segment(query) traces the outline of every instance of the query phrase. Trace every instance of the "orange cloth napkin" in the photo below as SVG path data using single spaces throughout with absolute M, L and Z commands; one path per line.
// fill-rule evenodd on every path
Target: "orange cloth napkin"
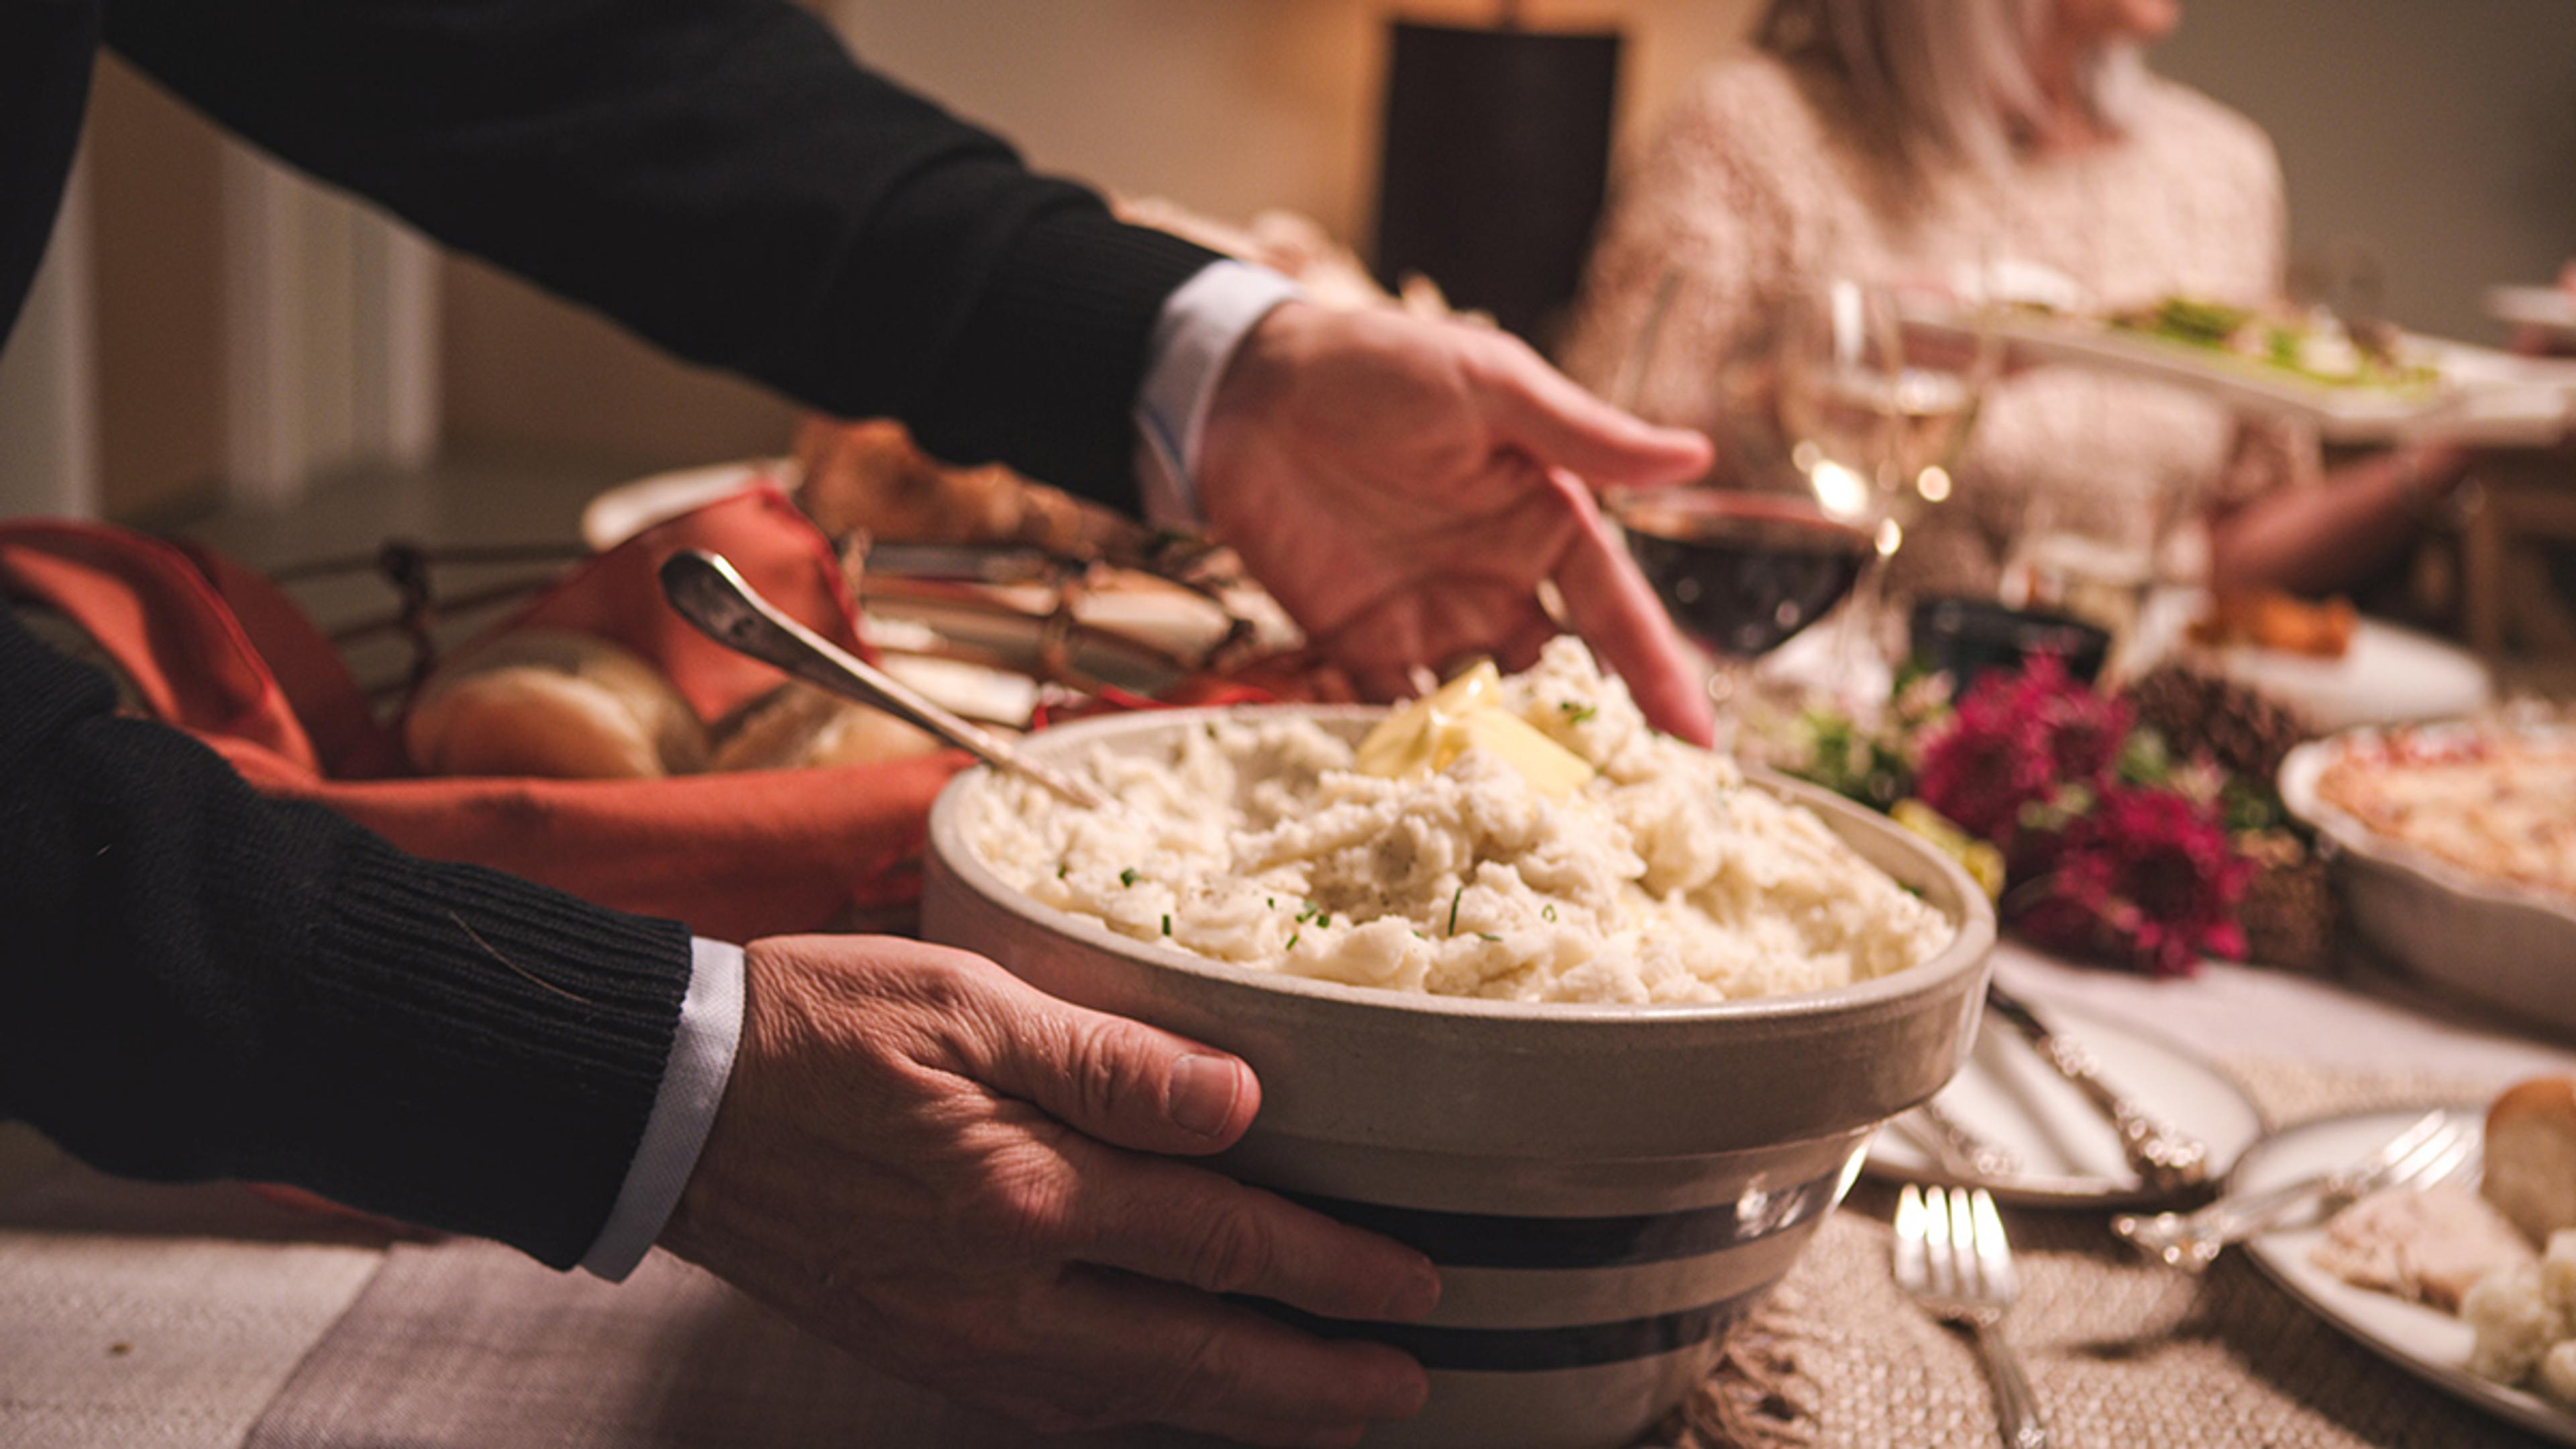
M 501 868 L 614 908 L 679 919 L 700 935 L 733 940 L 823 926 L 846 907 L 883 908 L 915 898 L 928 803 L 964 759 L 952 754 L 864 766 L 624 781 L 408 777 L 394 733 L 379 723 L 328 641 L 272 583 L 213 553 L 98 524 L 34 520 L 0 522 L 0 589 L 50 606 L 82 625 L 136 682 L 148 713 L 209 743 L 265 794 L 323 803 L 418 855 Z M 661 601 L 658 566 L 680 548 L 706 548 L 726 555 L 752 584 L 800 622 L 866 656 L 852 600 L 829 545 L 780 493 L 757 488 L 665 522 L 586 562 L 494 632 L 527 627 L 579 630 L 611 639 L 659 666 L 710 721 L 779 683 L 779 673 L 707 641 Z

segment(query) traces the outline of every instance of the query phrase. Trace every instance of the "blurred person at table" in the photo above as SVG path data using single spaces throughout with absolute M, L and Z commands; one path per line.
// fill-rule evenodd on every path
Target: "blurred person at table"
M 877 1365 L 1048 1429 L 1155 1420 L 1270 1443 L 1337 1443 L 1419 1406 L 1426 1382 L 1410 1358 L 1378 1343 L 1321 1341 L 1223 1299 L 1248 1294 L 1340 1320 L 1419 1319 L 1439 1292 L 1422 1255 L 1176 1160 L 1232 1145 L 1259 1111 L 1260 1083 L 1229 1054 L 1045 997 L 983 959 L 906 940 L 802 937 L 728 946 L 475 867 L 417 860 L 313 805 L 267 800 L 180 731 L 116 715 L 110 681 L 40 645 L 0 611 L 0 1107 L 102 1169 L 166 1181 L 238 1176 L 295 1183 L 369 1210 L 506 1241 L 545 1262 L 621 1278 L 657 1240 Z M 22 0 L 0 9 L 0 331 L 14 320 L 51 227 L 102 43 L 255 142 L 701 362 L 729 367 L 834 413 L 895 416 L 952 460 L 996 459 L 1112 504 L 1208 523 L 1356 677 L 1383 690 L 1469 649 L 1523 658 L 1555 627 L 1535 596 L 1544 580 L 1665 727 L 1705 736 L 1709 721 L 1675 636 L 1597 514 L 1585 482 L 1655 484 L 1705 468 L 1706 440 L 1644 425 L 1593 400 L 1501 334 L 1391 315 L 1334 314 L 1174 236 L 1118 224 L 1090 191 L 1026 172 L 1006 145 L 857 67 L 822 23 L 783 0 Z
M 1787 301 L 1831 281 L 1947 285 L 1967 276 L 2008 295 L 2020 276 L 2056 274 L 2097 304 L 2125 309 L 2179 294 L 2257 306 L 2282 292 L 2286 221 L 2281 179 L 2269 139 L 2245 117 L 2147 68 L 2142 51 L 2180 21 L 2178 0 L 1772 0 L 1751 52 L 1704 75 L 1620 182 L 1605 220 L 1563 356 L 1568 372 L 1655 419 L 1726 431 L 1716 379 L 1764 359 Z M 2037 499 L 2056 527 L 2117 538 L 2141 518 L 2179 523 L 2205 509 L 2208 570 L 2231 587 L 2331 591 L 2383 562 L 2417 535 L 2464 472 L 2457 451 L 2425 448 L 2369 459 L 2324 476 L 2313 441 L 2277 427 L 2250 426 L 2208 398 L 2180 389 L 2062 366 L 2013 372 L 1988 388 L 1949 499 L 1911 527 L 1894 567 L 1902 585 L 1923 593 L 1989 594 Z

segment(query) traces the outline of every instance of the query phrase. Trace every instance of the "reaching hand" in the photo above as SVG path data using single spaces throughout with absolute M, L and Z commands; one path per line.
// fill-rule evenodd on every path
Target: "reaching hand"
M 1554 580 L 1576 629 L 1629 685 L 1652 723 L 1702 743 L 1711 737 L 1711 710 L 1687 647 L 1610 529 L 1586 486 L 1656 486 L 1695 477 L 1710 465 L 1706 438 L 1647 425 L 1591 397 L 1505 333 L 1383 312 L 1338 312 L 1295 301 L 1276 308 L 1246 339 L 1220 381 L 1202 439 L 1199 486 L 1213 533 L 1231 545 L 1321 648 L 1377 697 L 1405 694 L 1414 668 L 1440 669 L 1470 654 L 1493 654 L 1506 668 L 1524 667 L 1555 629 L 1539 602 L 1537 585 Z
M 747 948 L 744 1034 L 719 1115 L 663 1241 L 823 1337 L 883 1369 L 1048 1432 L 1158 1421 L 1265 1444 L 1349 1444 L 1370 1420 L 1403 1417 L 1420 1408 L 1428 1383 L 1411 1358 L 1379 1344 L 1323 1342 L 1212 1295 L 1248 1293 L 1340 1319 L 1413 1319 L 1429 1312 L 1439 1294 L 1435 1270 L 1421 1255 L 1202 1169 L 1145 1154 L 1212 1154 L 1239 1139 L 1258 1110 L 1259 1084 L 1240 1060 L 1130 1021 L 1071 1007 L 968 953 L 898 939 L 814 937 L 767 940 Z

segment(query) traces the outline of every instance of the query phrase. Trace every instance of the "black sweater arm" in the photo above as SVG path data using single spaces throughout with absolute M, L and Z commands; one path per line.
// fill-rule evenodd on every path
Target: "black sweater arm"
M 578 1262 L 608 1215 L 654 1102 L 689 975 L 691 942 L 679 924 L 621 915 L 489 870 L 416 860 L 325 809 L 262 799 L 216 754 L 174 729 L 113 716 L 107 679 L 40 646 L 0 604 L 0 1117 L 22 1118 L 100 1169 L 159 1181 L 235 1177 L 296 1183 L 358 1207 L 505 1241 L 558 1268 Z
M 429 233 L 613 316 L 676 354 L 750 375 L 828 412 L 903 417 L 931 452 L 961 463 L 1001 458 L 1033 475 L 1132 509 L 1133 406 L 1160 303 L 1213 254 L 1156 231 L 1118 225 L 1088 190 L 1029 174 L 1006 144 L 856 66 L 825 25 L 783 0 L 115 0 L 107 6 L 108 42 L 183 96 L 284 159 L 382 202 Z

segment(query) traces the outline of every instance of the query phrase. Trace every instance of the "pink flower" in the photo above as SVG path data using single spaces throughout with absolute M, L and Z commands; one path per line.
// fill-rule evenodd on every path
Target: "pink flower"
M 2127 701 L 2103 695 L 2072 679 L 2055 655 L 2035 655 L 2017 675 L 1990 674 L 1979 681 L 1960 704 L 1950 724 L 1925 746 L 1916 792 L 1938 812 L 1981 838 L 2011 849 L 2030 807 L 2048 805 L 2070 788 L 2103 789 L 2134 721 Z
M 2018 930 L 2043 947 L 2110 961 L 2163 976 L 2190 974 L 2204 955 L 2241 956 L 2245 943 L 2235 915 L 2252 873 L 2252 863 L 2236 855 L 2214 807 L 2170 790 L 2107 786 L 2091 812 L 2070 821 L 2053 842 L 2044 871 L 2016 884 L 2005 900 Z

